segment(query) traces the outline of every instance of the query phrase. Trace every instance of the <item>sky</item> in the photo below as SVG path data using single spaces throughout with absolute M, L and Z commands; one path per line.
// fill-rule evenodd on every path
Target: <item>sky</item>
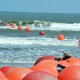
M 80 13 L 80 0 L 0 0 L 0 11 L 4 11 L 19 12 L 35 12 L 50 13 Z

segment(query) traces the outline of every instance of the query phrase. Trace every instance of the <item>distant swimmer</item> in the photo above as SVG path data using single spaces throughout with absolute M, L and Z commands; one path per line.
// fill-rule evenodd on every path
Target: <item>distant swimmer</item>
M 80 38 L 78 44 L 80 47 Z

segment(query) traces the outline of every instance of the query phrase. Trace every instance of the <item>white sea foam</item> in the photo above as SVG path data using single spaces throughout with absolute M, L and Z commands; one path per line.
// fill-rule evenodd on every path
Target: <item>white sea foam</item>
M 55 31 L 63 30 L 76 31 L 80 31 L 80 23 L 74 23 L 70 24 L 66 23 L 56 23 L 50 22 L 46 22 L 40 23 L 42 22 L 37 22 L 35 23 L 34 21 L 34 24 L 28 25 L 30 27 L 31 27 L 32 30 L 57 30 Z M 11 26 L 0 26 L 0 29 L 17 29 L 18 27 L 19 26 L 15 26 L 15 28 L 11 28 Z M 27 26 L 22 26 L 22 27 L 24 30 Z
M 77 47 L 78 45 L 78 40 L 76 38 L 70 39 L 72 38 L 65 38 L 65 40 L 61 41 L 57 40 L 57 38 L 53 38 L 39 37 L 10 37 L 0 36 L 0 45 L 1 49 L 0 56 L 0 63 L 28 63 L 33 64 L 38 57 L 39 55 L 39 57 L 44 54 L 45 55 L 46 55 L 45 53 L 53 54 L 53 52 L 55 56 L 56 55 L 58 54 L 59 56 L 62 54 L 59 54 L 63 52 L 61 51 L 66 51 L 66 49 L 64 49 L 69 46 L 73 47 Z M 48 49 L 43 47 L 41 50 L 41 46 L 38 50 L 38 48 L 35 48 L 31 49 L 30 46 L 33 47 L 36 45 L 45 46 L 51 46 L 55 47 L 53 46 L 65 47 L 63 48 L 62 48 L 55 50 Z M 18 50 L 14 50 L 18 48 L 19 48 L 21 49 Z M 77 56 L 80 54 L 76 54 Z M 27 50 L 28 45 L 29 47 Z M 69 49 L 68 50 L 69 52 Z
M 56 39 L 58 38 L 53 38 L 39 37 L 40 38 L 30 37 L 25 38 L 19 37 L 0 37 L 0 45 L 9 45 L 7 46 L 11 45 L 15 45 L 19 46 L 26 45 L 56 45 L 69 46 L 78 46 L 78 40 L 76 38 L 72 39 L 70 39 L 64 38 L 66 39 L 62 41 L 58 40 Z

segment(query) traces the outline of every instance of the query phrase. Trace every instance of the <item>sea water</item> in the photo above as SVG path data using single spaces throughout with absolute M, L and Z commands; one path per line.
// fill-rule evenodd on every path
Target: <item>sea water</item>
M 29 13 L 11 12 L 0 12 L 0 18 L 1 22 L 5 22 L 13 20 L 22 21 L 29 21 L 27 22 L 33 21 L 33 24 L 29 24 L 27 25 L 31 28 L 31 32 L 26 32 L 25 29 L 27 26 L 24 25 L 22 30 L 20 32 L 17 28 L 18 26 L 14 27 L 16 28 L 11 28 L 9 25 L 8 27 L 0 25 L 0 66 L 12 65 L 13 66 L 20 66 L 31 67 L 39 57 L 46 55 L 53 55 L 57 57 L 58 57 L 62 56 L 63 52 L 62 54 L 63 51 L 73 56 L 80 58 L 80 48 L 78 44 L 78 42 L 80 38 L 80 14 L 72 14 L 66 13 L 68 14 L 58 13 Z M 57 39 L 58 34 L 64 34 L 65 38 L 65 39 L 61 41 Z M 40 36 L 39 33 L 40 31 L 44 31 L 45 33 L 45 35 L 44 36 Z

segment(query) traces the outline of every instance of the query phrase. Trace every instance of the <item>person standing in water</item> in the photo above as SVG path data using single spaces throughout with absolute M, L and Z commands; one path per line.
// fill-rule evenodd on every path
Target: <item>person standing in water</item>
M 78 44 L 80 47 L 80 38 Z

